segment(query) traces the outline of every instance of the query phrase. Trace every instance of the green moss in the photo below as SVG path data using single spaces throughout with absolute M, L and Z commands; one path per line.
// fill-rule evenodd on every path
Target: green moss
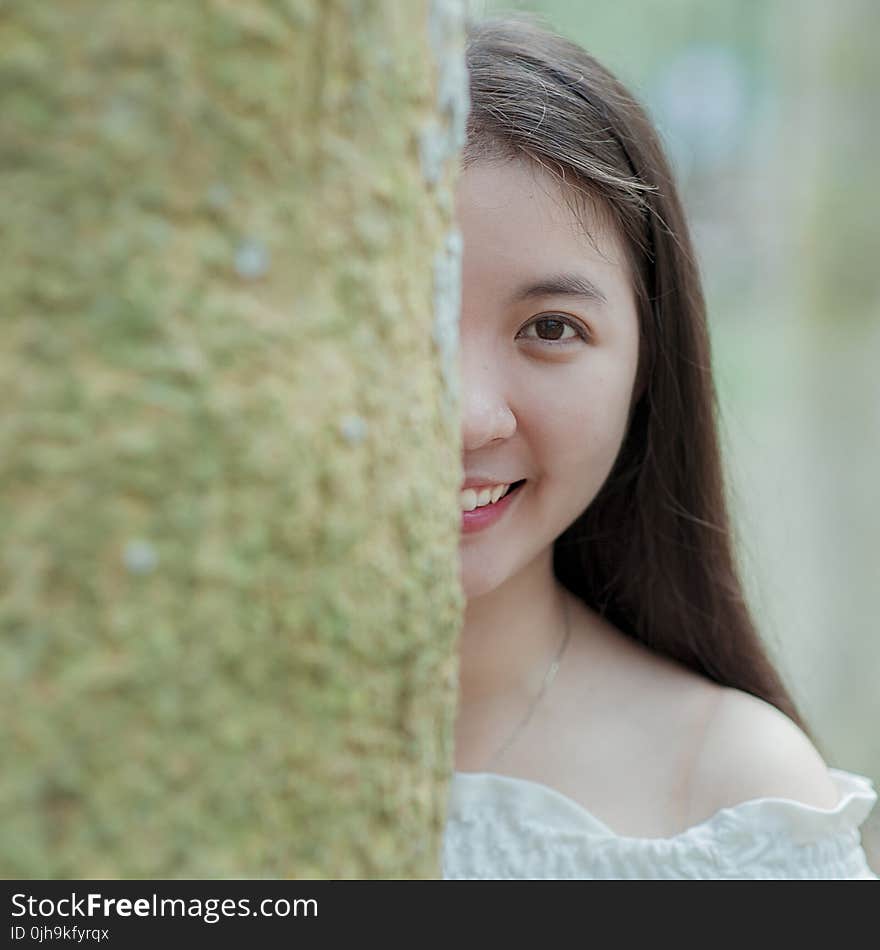
M 452 688 L 448 672 L 462 607 L 457 586 L 457 436 L 438 415 L 443 385 L 431 339 L 433 251 L 448 227 L 448 214 L 421 179 L 412 130 L 433 111 L 434 84 L 421 5 L 380 4 L 357 14 L 348 2 L 155 3 L 78 1 L 65 4 L 6 3 L 0 50 L 4 69 L 0 137 L 0 185 L 8 242 L 0 261 L 0 300 L 5 343 L 0 360 L 9 409 L 0 428 L 0 525 L 0 690 L 8 767 L 0 780 L 0 867 L 19 877 L 437 876 L 443 797 L 425 790 L 447 777 L 451 762 Z M 366 438 L 346 440 L 339 421 L 355 412 L 367 420 Z M 263 248 L 259 267 L 242 266 L 242 242 Z

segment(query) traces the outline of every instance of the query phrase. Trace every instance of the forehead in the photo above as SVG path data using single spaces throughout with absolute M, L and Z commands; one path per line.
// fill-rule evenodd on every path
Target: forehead
M 551 174 L 525 160 L 494 163 L 482 162 L 470 166 L 460 175 L 456 196 L 457 217 L 465 245 L 466 257 L 488 263 L 521 267 L 527 264 L 531 270 L 555 270 L 575 268 L 578 264 L 599 269 L 607 273 L 622 270 L 624 259 L 622 245 L 608 219 L 594 204 L 584 201 L 576 214 L 569 205 L 559 183 Z

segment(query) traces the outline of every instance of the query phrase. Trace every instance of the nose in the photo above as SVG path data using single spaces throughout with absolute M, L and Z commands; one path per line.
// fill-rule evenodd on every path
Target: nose
M 461 358 L 461 416 L 463 449 L 465 456 L 497 441 L 509 439 L 516 430 L 517 420 L 510 406 L 502 373 L 487 360 L 484 355 L 469 359 L 466 351 Z

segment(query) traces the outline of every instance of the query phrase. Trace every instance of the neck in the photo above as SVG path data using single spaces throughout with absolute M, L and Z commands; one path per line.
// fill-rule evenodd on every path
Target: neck
M 538 695 L 548 670 L 557 654 L 565 632 L 565 598 L 571 597 L 552 573 L 552 547 L 520 572 L 486 594 L 468 599 L 459 644 L 459 700 L 456 733 L 456 756 L 458 762 L 479 762 L 504 740 Z

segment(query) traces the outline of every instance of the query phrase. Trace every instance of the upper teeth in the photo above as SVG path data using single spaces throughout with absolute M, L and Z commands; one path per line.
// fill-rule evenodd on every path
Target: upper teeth
M 473 489 L 463 489 L 460 494 L 461 511 L 470 511 L 488 504 L 496 502 L 506 493 L 511 484 L 501 484 L 495 486 L 484 488 L 478 492 Z

